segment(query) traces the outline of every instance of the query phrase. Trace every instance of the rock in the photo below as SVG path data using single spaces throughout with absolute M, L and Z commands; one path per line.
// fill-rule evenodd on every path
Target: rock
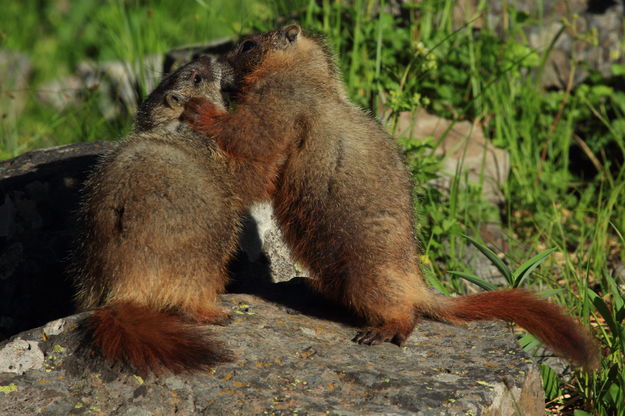
M 51 81 L 44 84 L 37 90 L 37 100 L 43 103 L 54 108 L 59 111 L 72 107 L 77 107 L 86 96 L 86 91 L 90 87 L 81 78 L 77 73 L 72 75 Z M 94 84 L 92 88 L 96 88 Z
M 123 113 L 134 115 L 141 100 L 140 90 L 150 91 L 159 83 L 162 73 L 163 59 L 160 55 L 146 56 L 140 66 L 138 63 L 135 68 L 131 63 L 119 61 L 93 62 L 84 62 L 80 64 L 75 74 L 62 79 L 53 81 L 41 87 L 38 93 L 39 100 L 53 106 L 59 111 L 72 106 L 78 106 L 91 95 L 87 92 L 99 90 L 98 103 L 102 115 L 107 119 L 116 117 Z
M 430 137 L 443 138 L 440 144 L 433 153 L 444 155 L 442 171 L 443 175 L 435 181 L 435 185 L 448 192 L 451 186 L 451 182 L 460 164 L 462 172 L 467 174 L 468 181 L 474 184 L 482 184 L 482 199 L 498 204 L 505 202 L 501 187 L 507 180 L 510 170 L 509 154 L 505 150 L 495 147 L 485 137 L 481 126 L 473 124 L 467 121 L 450 121 L 431 114 L 423 109 L 419 109 L 413 112 L 401 112 L 397 121 L 396 136 L 419 139 Z
M 272 281 L 277 282 L 286 282 L 303 271 L 297 269 L 289 248 L 284 241 L 282 233 L 278 226 L 277 221 L 273 213 L 273 209 L 270 203 L 264 203 L 260 204 L 255 204 L 250 211 L 250 216 L 246 219 L 245 226 L 240 242 L 240 248 L 246 255 L 250 262 L 255 262 L 259 260 L 261 255 L 267 256 L 270 260 L 269 264 Z
M 0 231 L 0 330 L 0 339 L 72 313 L 72 290 L 65 263 L 72 245 L 75 231 L 75 219 L 73 214 L 77 209 L 81 185 L 100 154 L 113 148 L 115 142 L 101 142 L 70 145 L 34 151 L 0 163 Z M 270 207 L 255 209 L 248 221 L 244 235 L 247 240 L 241 246 L 242 251 L 233 262 L 231 269 L 234 280 L 232 290 L 242 290 L 250 286 L 265 284 L 272 279 L 287 280 L 295 276 L 296 270 L 289 253 L 274 222 Z
M 457 257 L 461 258 L 463 263 L 467 266 L 471 273 L 492 284 L 500 288 L 510 287 L 510 285 L 502 273 L 480 250 L 467 240 L 461 240 L 456 242 Z M 508 252 L 508 239 L 500 223 L 483 223 L 479 229 L 481 240 L 489 248 L 498 254 Z M 476 285 L 467 281 L 463 280 L 466 288 L 469 293 L 475 293 L 482 290 Z M 446 241 L 443 242 L 447 248 L 451 250 L 450 244 Z
M 23 374 L 27 371 L 33 369 L 37 370 L 42 368 L 44 360 L 44 355 L 37 342 L 31 341 L 26 341 L 18 338 L 5 344 L 0 351 L 0 373 L 5 372 L 19 374 Z
M 100 92 L 97 98 L 101 113 L 107 120 L 123 114 L 134 115 L 141 100 L 140 91 L 150 91 L 158 84 L 163 74 L 167 74 L 181 65 L 201 55 L 217 55 L 225 52 L 234 45 L 234 41 L 228 38 L 217 40 L 201 46 L 190 46 L 174 49 L 163 56 L 159 55 L 146 56 L 140 64 L 120 61 L 90 62 L 81 63 L 75 73 L 67 77 L 49 82 L 38 90 L 38 97 L 41 101 L 54 107 L 59 111 L 69 107 L 78 106 L 86 99 L 91 98 L 91 92 L 96 90 Z
M 46 324 L 43 328 L 43 332 L 46 336 L 57 335 L 58 335 L 63 332 L 65 326 L 65 322 L 67 322 L 63 319 L 57 319 L 59 320 L 52 321 Z
M 44 367 L 28 369 L 23 375 L 0 373 L 0 413 L 10 415 L 89 413 L 128 415 L 177 414 L 231 415 L 236 414 L 285 414 L 398 415 L 403 414 L 432 415 L 514 415 L 519 408 L 524 415 L 542 415 L 544 410 L 543 393 L 537 368 L 519 348 L 509 329 L 502 324 L 484 323 L 459 327 L 426 321 L 422 322 L 403 348 L 388 343 L 372 347 L 349 342 L 355 331 L 345 317 L 349 315 L 321 301 L 303 285 L 303 279 L 295 279 L 291 282 L 275 284 L 256 294 L 229 294 L 222 297 L 225 307 L 233 311 L 234 320 L 229 326 L 211 328 L 216 338 L 224 341 L 237 357 L 235 361 L 202 373 L 142 378 L 123 368 L 102 363 L 84 345 L 76 328 L 79 321 L 85 314 L 65 318 L 64 330 L 59 334 L 41 338 L 41 328 L 18 335 L 22 339 L 37 345 L 45 354 Z
M 271 241 L 280 237 L 268 205 L 253 208 L 250 224 L 246 233 L 252 244 L 241 243 L 242 253 L 233 264 L 234 283 L 222 300 L 235 319 L 229 327 L 212 328 L 217 338 L 224 340 L 237 357 L 237 361 L 200 374 L 141 379 L 119 366 L 110 367 L 97 359 L 82 341 L 77 324 L 86 314 L 59 319 L 0 344 L 0 391 L 0 414 L 64 414 L 90 411 L 105 414 L 188 414 L 261 414 L 265 411 L 283 415 L 298 410 L 300 414 L 404 414 L 410 411 L 419 414 L 511 414 L 517 404 L 529 414 L 542 414 L 543 402 L 539 373 L 503 324 L 487 323 L 459 327 L 423 321 L 404 349 L 388 344 L 371 348 L 350 343 L 356 321 L 349 313 L 321 300 L 299 277 L 283 283 L 271 283 L 271 272 L 285 270 L 279 279 L 286 279 L 295 268 L 282 258 L 274 263 Z M 5 274 L 0 289 L 0 320 L 4 337 L 24 328 L 33 327 L 72 312 L 71 290 L 63 265 L 75 231 L 71 212 L 76 210 L 80 185 L 99 155 L 116 144 L 104 142 L 64 146 L 32 152 L 0 164 L 0 200 L 4 201 L 4 234 L 0 239 L 0 252 L 14 268 Z
M 89 169 L 95 163 L 98 154 L 112 147 L 113 143 L 84 143 L 79 145 L 63 146 L 26 153 L 16 158 L 0 162 L 0 201 L 4 201 L 0 207 L 0 299 L 0 340 L 10 335 L 72 313 L 72 290 L 64 269 L 63 259 L 67 257 L 73 236 L 74 226 L 72 214 L 77 209 L 79 188 Z
M 180 66 L 202 55 L 208 55 L 216 57 L 224 54 L 230 50 L 235 46 L 237 39 L 235 38 L 220 38 L 204 44 L 184 46 L 173 49 L 165 54 L 163 66 L 163 72 L 168 73 L 175 70 Z
M 474 28 L 488 27 L 502 34 L 506 26 L 510 24 L 510 9 L 514 9 L 527 15 L 529 21 L 524 24 L 524 38 L 517 39 L 542 53 L 556 40 L 548 58 L 542 76 L 542 84 L 547 87 L 565 88 L 567 84 L 571 69 L 571 57 L 579 64 L 573 78 L 575 86 L 587 77 L 589 69 L 598 70 L 604 77 L 612 76 L 611 66 L 616 63 L 624 63 L 625 59 L 622 50 L 625 5 L 621 1 L 573 0 L 565 2 L 554 0 L 535 2 L 516 0 L 501 0 L 489 1 L 485 9 L 478 8 L 479 0 L 459 0 L 454 13 L 456 27 L 458 28 L 477 17 Z M 558 32 L 566 26 L 564 32 L 556 39 Z
M 474 246 L 469 243 L 465 243 L 462 248 L 462 260 L 473 274 L 479 277 L 487 282 L 495 285 L 500 288 L 509 287 L 509 284 L 504 276 L 491 261 Z M 478 292 L 482 290 L 477 285 L 463 280 L 468 291 L 472 293 Z

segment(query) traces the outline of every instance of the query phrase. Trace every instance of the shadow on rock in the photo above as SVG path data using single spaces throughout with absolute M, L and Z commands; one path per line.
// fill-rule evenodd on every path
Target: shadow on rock
M 335 303 L 326 299 L 314 289 L 310 283 L 311 279 L 304 277 L 294 277 L 287 281 L 273 283 L 270 273 L 270 261 L 263 255 L 259 260 L 253 263 L 246 261 L 245 254 L 240 252 L 230 264 L 231 280 L 227 287 L 227 293 L 243 293 L 257 296 L 265 300 L 285 307 L 287 313 L 294 314 L 299 313 L 313 317 L 337 322 L 356 327 L 362 325 L 362 321 L 350 311 Z
M 75 221 L 73 216 L 78 206 L 80 186 L 100 154 L 114 145 L 111 143 L 88 143 L 77 146 L 64 146 L 32 152 L 0 163 L 0 340 L 18 332 L 41 325 L 51 320 L 74 313 L 71 282 L 66 273 L 66 261 L 75 235 Z

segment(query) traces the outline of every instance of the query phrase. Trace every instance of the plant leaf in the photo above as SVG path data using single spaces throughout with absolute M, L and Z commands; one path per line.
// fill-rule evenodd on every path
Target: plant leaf
M 564 292 L 565 290 L 564 288 L 561 288 L 557 289 L 551 289 L 543 290 L 535 292 L 538 296 L 548 298 L 560 293 Z
M 560 382 L 557 373 L 549 366 L 541 363 L 540 368 L 541 376 L 546 397 L 547 400 L 552 400 L 556 397 L 561 396 Z
M 513 283 L 513 287 L 519 287 L 540 264 L 545 261 L 547 257 L 553 253 L 557 248 L 552 248 L 542 252 L 531 258 L 525 262 L 518 268 L 514 271 L 512 275 Z
M 491 250 L 487 247 L 471 237 L 465 235 L 463 236 L 467 239 L 487 257 L 504 276 L 509 284 L 512 285 L 514 281 L 513 280 L 511 272 L 507 265 Z
M 457 271 L 450 271 L 449 273 L 456 276 L 460 277 L 475 284 L 488 291 L 495 290 L 498 288 L 496 286 L 484 280 L 479 277 L 469 273 Z
M 609 308 L 603 299 L 595 293 L 591 288 L 587 292 L 591 298 L 593 304 L 606 322 L 611 331 L 614 336 L 618 336 L 619 332 L 619 328 L 613 317 L 611 312 Z
M 530 333 L 527 334 L 520 338 L 518 341 L 524 351 L 531 355 L 541 345 L 541 341 Z

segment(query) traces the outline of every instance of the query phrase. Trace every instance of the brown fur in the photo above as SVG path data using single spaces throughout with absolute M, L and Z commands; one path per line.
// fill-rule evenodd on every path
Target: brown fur
M 376 121 L 349 102 L 331 55 L 320 40 L 301 35 L 299 26 L 292 26 L 246 39 L 227 58 L 234 70 L 235 88 L 239 90 L 235 111 L 219 117 L 195 111 L 192 128 L 211 136 L 226 153 L 241 159 L 271 161 L 274 155 L 288 153 L 273 198 L 277 218 L 297 260 L 316 278 L 316 286 L 322 293 L 355 311 L 367 320 L 371 326 L 357 334 L 354 341 L 366 344 L 376 344 L 387 340 L 402 345 L 414 328 L 419 315 L 427 315 L 454 322 L 488 319 L 500 319 L 516 322 L 538 336 L 549 346 L 579 364 L 589 367 L 596 366 L 598 355 L 593 339 L 559 308 L 524 291 L 498 291 L 456 298 L 445 298 L 431 294 L 424 283 L 418 261 L 418 244 L 413 229 L 414 220 L 410 178 L 393 140 Z
M 561 309 L 556 305 L 540 299 L 528 291 L 519 289 L 493 291 L 452 298 L 443 299 L 443 307 L 435 313 L 436 317 L 445 320 L 455 322 L 490 319 L 501 319 L 507 321 L 513 321 L 539 338 L 552 349 L 562 355 L 568 357 L 574 362 L 590 368 L 595 367 L 599 356 L 594 341 L 586 334 L 579 330 L 579 324 L 572 318 L 563 314 Z
M 96 310 L 87 321 L 88 329 L 106 360 L 113 362 L 121 359 L 132 364 L 135 369 L 141 373 L 146 373 L 150 370 L 157 373 L 167 369 L 176 373 L 209 366 L 217 362 L 230 360 L 231 356 L 220 344 L 208 341 L 206 336 L 195 326 L 184 321 L 176 315 L 167 314 L 129 302 L 119 302 L 110 304 Z
M 104 157 L 86 182 L 81 209 L 82 234 L 75 255 L 76 302 L 81 309 L 100 308 L 87 319 L 86 326 L 91 329 L 92 341 L 110 361 L 124 360 L 137 370 L 159 372 L 166 369 L 176 372 L 201 368 L 230 358 L 218 343 L 209 339 L 192 324 L 223 323 L 228 317 L 217 305 L 217 295 L 223 291 L 227 278 L 227 264 L 236 248 L 241 216 L 253 201 L 265 198 L 273 180 L 256 172 L 264 167 L 230 160 L 209 140 L 177 121 L 185 102 L 192 96 L 200 96 L 208 100 L 215 111 L 224 109 L 220 91 L 222 67 L 202 58 L 181 68 L 166 78 L 144 102 L 138 114 L 134 133 L 119 144 L 115 150 Z

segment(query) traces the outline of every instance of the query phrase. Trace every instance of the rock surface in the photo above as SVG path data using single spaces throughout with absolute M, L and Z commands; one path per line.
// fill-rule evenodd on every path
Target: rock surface
M 0 97 L 0 114 L 5 123 L 7 118 L 13 121 L 20 114 L 24 107 L 29 92 L 28 87 L 33 70 L 30 58 L 25 53 L 7 50 L 0 50 L 0 90 L 2 94 Z
M 0 339 L 72 313 L 71 298 L 72 291 L 64 270 L 64 261 L 70 248 L 74 230 L 72 214 L 77 208 L 79 188 L 89 169 L 95 162 L 98 155 L 111 147 L 111 143 L 85 143 L 77 146 L 63 146 L 26 153 L 16 158 L 0 162 Z
M 492 0 L 482 4 L 487 4 L 486 9 L 479 9 L 480 0 L 459 0 L 454 11 L 455 23 L 459 27 L 477 18 L 474 22 L 475 27 L 489 27 L 503 33 L 504 27 L 511 25 L 511 15 L 507 10 L 511 8 L 525 14 L 527 18 L 523 27 L 524 37 L 519 39 L 523 44 L 527 44 L 541 53 L 547 50 L 553 41 L 553 47 L 549 54 L 542 77 L 542 84 L 548 87 L 565 88 L 571 73 L 571 60 L 575 61 L 578 68 L 572 75 L 574 86 L 587 78 L 589 68 L 595 70 L 608 77 L 612 75 L 611 68 L 613 64 L 625 62 L 622 46 L 624 29 L 625 4 L 621 1 L 611 0 L 570 0 L 566 1 L 550 0 L 539 1 L 505 0 Z
M 435 148 L 434 153 L 443 156 L 442 175 L 435 181 L 435 185 L 445 192 L 449 191 L 452 180 L 457 173 L 459 166 L 462 173 L 461 182 L 465 179 L 475 185 L 480 184 L 482 188 L 482 198 L 495 204 L 499 204 L 505 201 L 502 191 L 503 184 L 507 181 L 510 170 L 509 154 L 505 150 L 495 147 L 485 136 L 481 126 L 465 121 L 453 121 L 442 118 L 429 113 L 422 108 L 412 112 L 401 112 L 398 117 L 395 136 L 399 137 L 412 138 L 421 140 L 430 137 L 441 138 L 441 143 Z
M 110 119 L 123 114 L 135 114 L 141 99 L 140 90 L 151 91 L 161 79 L 163 74 L 167 74 L 183 64 L 202 55 L 216 56 L 225 52 L 234 45 L 232 39 L 219 39 L 201 46 L 192 46 L 176 48 L 163 56 L 157 55 L 146 56 L 141 63 L 132 64 L 128 62 L 118 61 L 93 62 L 87 61 L 81 63 L 73 75 L 53 81 L 39 88 L 38 95 L 39 100 L 55 108 L 60 111 L 69 107 L 77 107 L 90 96 L 92 91 L 97 90 L 101 92 L 97 99 L 100 110 L 105 118 Z
M 283 238 L 282 233 L 278 226 L 271 203 L 258 203 L 251 207 L 250 214 L 246 219 L 244 225 L 244 229 L 240 239 L 240 250 L 245 253 L 247 260 L 253 263 L 256 262 L 264 256 L 270 260 L 269 265 L 269 271 L 271 276 L 271 280 L 275 282 L 282 282 L 287 281 L 297 275 L 302 275 L 303 271 L 297 268 L 295 263 L 291 256 L 291 252 Z
M 37 365 L 19 372 L 0 373 L 0 414 L 23 415 L 95 414 L 102 415 L 169 415 L 173 414 L 234 415 L 288 414 L 373 415 L 543 415 L 543 393 L 537 368 L 519 348 L 510 332 L 502 324 L 486 323 L 459 327 L 423 321 L 402 349 L 389 343 L 372 347 L 354 344 L 348 340 L 355 334 L 346 313 L 324 303 L 309 292 L 298 278 L 290 282 L 269 285 L 255 294 L 231 294 L 223 296 L 224 307 L 231 310 L 234 318 L 230 326 L 212 328 L 215 337 L 224 341 L 237 357 L 235 361 L 199 374 L 142 378 L 119 366 L 112 367 L 94 358 L 89 348 L 84 347 L 76 327 L 82 315 L 76 315 L 21 334 L 14 340 L 0 345 L 0 359 L 12 354 L 6 350 L 14 344 L 26 342 L 43 352 L 45 358 Z

